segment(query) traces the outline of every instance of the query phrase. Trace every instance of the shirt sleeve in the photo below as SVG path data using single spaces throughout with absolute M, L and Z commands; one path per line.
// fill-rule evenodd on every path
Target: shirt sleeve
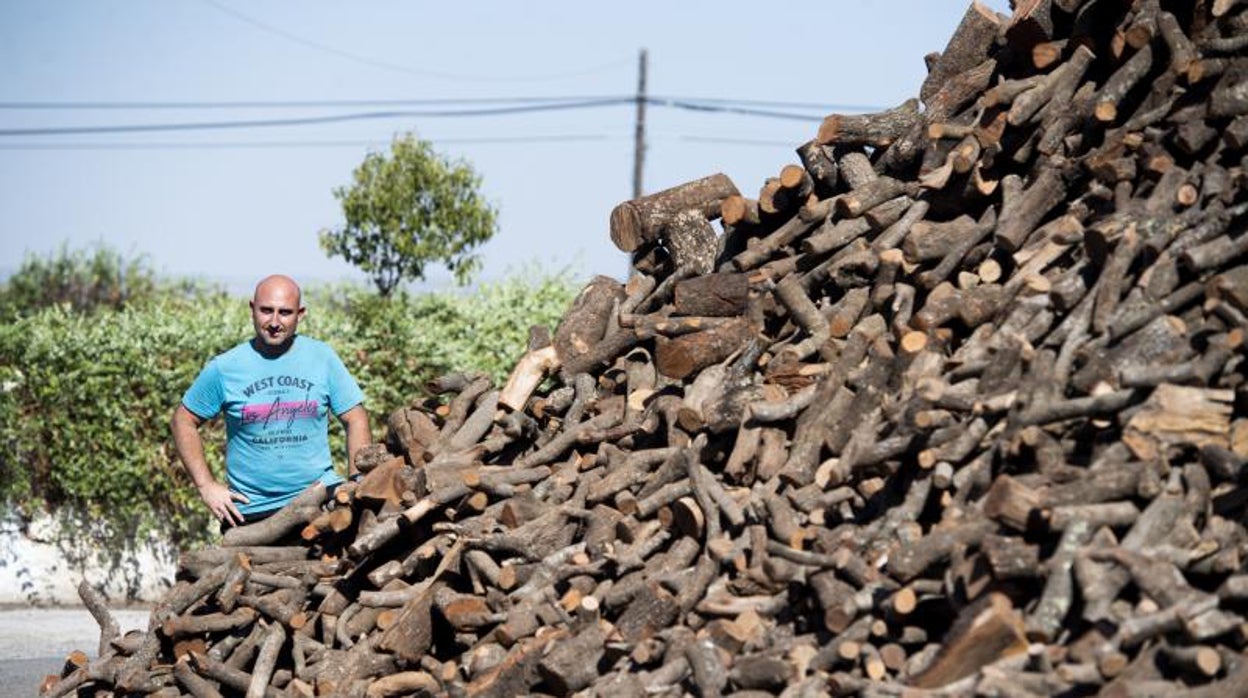
M 205 366 L 182 397 L 182 405 L 198 417 L 205 420 L 213 418 L 220 412 L 224 402 L 224 391 L 217 361 L 214 359 Z
M 328 389 L 329 405 L 332 412 L 338 417 L 354 407 L 363 403 L 365 397 L 363 392 L 354 378 L 349 372 L 337 354 L 331 348 L 328 352 L 329 367 L 328 372 L 329 380 Z

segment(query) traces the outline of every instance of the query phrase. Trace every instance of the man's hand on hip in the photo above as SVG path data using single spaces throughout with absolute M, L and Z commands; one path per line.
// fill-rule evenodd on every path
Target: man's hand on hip
M 202 500 L 207 506 L 215 518 L 232 526 L 240 525 L 244 522 L 244 518 L 235 505 L 235 501 L 248 503 L 248 498 L 244 495 L 231 491 L 223 484 L 213 481 L 198 487 L 199 494 Z

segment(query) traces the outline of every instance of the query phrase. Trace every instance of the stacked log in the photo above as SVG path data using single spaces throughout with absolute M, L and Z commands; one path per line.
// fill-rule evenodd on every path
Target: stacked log
M 875 115 L 831 115 L 753 200 L 719 174 L 620 205 L 611 217 L 613 241 L 634 256 L 634 273 L 625 285 L 603 277 L 586 286 L 554 334 L 539 329 L 504 387 L 478 375 L 450 375 L 429 385 L 432 398 L 390 416 L 387 442 L 364 455 L 366 478 L 329 493 L 315 486 L 278 517 L 227 533 L 221 546 L 184 555 L 178 584 L 153 613 L 149 630 L 121 638 L 89 586 L 82 593 L 102 625 L 99 660 L 75 655 L 44 693 L 63 696 L 80 689 L 165 695 L 790 695 L 1244 695 L 1248 693 L 1247 432 L 1243 334 L 1248 323 L 1248 150 L 1248 4 L 1227 0 L 1024 0 L 1009 19 L 972 4 L 914 100 Z

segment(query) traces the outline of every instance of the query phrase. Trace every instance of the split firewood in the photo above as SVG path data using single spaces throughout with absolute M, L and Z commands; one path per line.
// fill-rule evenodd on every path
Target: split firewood
M 982 603 L 970 606 L 965 609 L 931 665 L 913 680 L 914 685 L 924 688 L 937 688 L 961 679 L 1000 659 L 1026 650 L 1021 618 L 1004 595 L 990 594 Z

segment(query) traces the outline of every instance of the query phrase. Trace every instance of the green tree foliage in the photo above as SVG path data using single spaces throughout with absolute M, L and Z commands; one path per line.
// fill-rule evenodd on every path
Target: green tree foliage
M 56 252 L 44 256 L 28 254 L 19 268 L 0 287 L 0 321 L 10 321 L 36 313 L 48 307 L 59 306 L 72 313 L 91 314 L 100 310 L 115 310 L 165 300 L 203 298 L 212 295 L 222 296 L 223 292 L 214 285 L 186 278 L 164 279 L 157 275 L 144 255 L 127 256 L 102 242 L 88 248 L 71 249 L 65 244 Z
M 54 305 L 0 325 L 0 497 L 27 508 L 71 506 L 109 524 L 121 540 L 157 529 L 184 544 L 209 539 L 215 530 L 176 458 L 168 428 L 170 413 L 205 361 L 252 334 L 246 299 L 212 295 L 193 298 L 172 293 L 141 304 L 80 314 L 66 305 Z M 449 371 L 487 371 L 500 383 L 523 352 L 528 327 L 533 324 L 555 325 L 575 293 L 566 277 L 530 275 L 480 287 L 474 294 L 397 295 L 385 301 L 366 288 L 309 289 L 305 297 L 309 312 L 299 331 L 332 344 L 365 391 L 376 437 L 384 436 L 385 418 L 394 409 L 424 398 L 423 381 Z M 210 467 L 220 477 L 223 466 L 224 433 L 219 418 L 206 425 L 205 444 Z M 344 455 L 344 430 L 331 419 L 331 445 L 336 461 Z
M 47 256 L 27 255 L 19 268 L 6 282 L 0 294 L 0 316 L 11 318 L 55 305 L 66 305 L 76 312 L 90 312 L 100 308 L 120 308 L 129 303 L 149 300 L 155 293 L 157 284 L 155 275 L 143 257 L 128 258 L 107 246 L 100 244 L 88 250 L 71 250 L 65 245 L 56 253 Z
M 352 186 L 335 188 L 334 195 L 341 203 L 345 219 L 343 227 L 321 231 L 320 244 L 331 257 L 339 256 L 368 274 L 381 296 L 387 297 L 404 281 L 423 280 L 428 263 L 443 263 L 461 284 L 468 282 L 480 261 L 470 251 L 490 238 L 496 230 L 496 211 L 478 192 L 481 181 L 470 165 L 462 161 L 450 161 L 434 151 L 432 145 L 409 134 L 393 140 L 389 155 L 371 152 L 354 172 Z

